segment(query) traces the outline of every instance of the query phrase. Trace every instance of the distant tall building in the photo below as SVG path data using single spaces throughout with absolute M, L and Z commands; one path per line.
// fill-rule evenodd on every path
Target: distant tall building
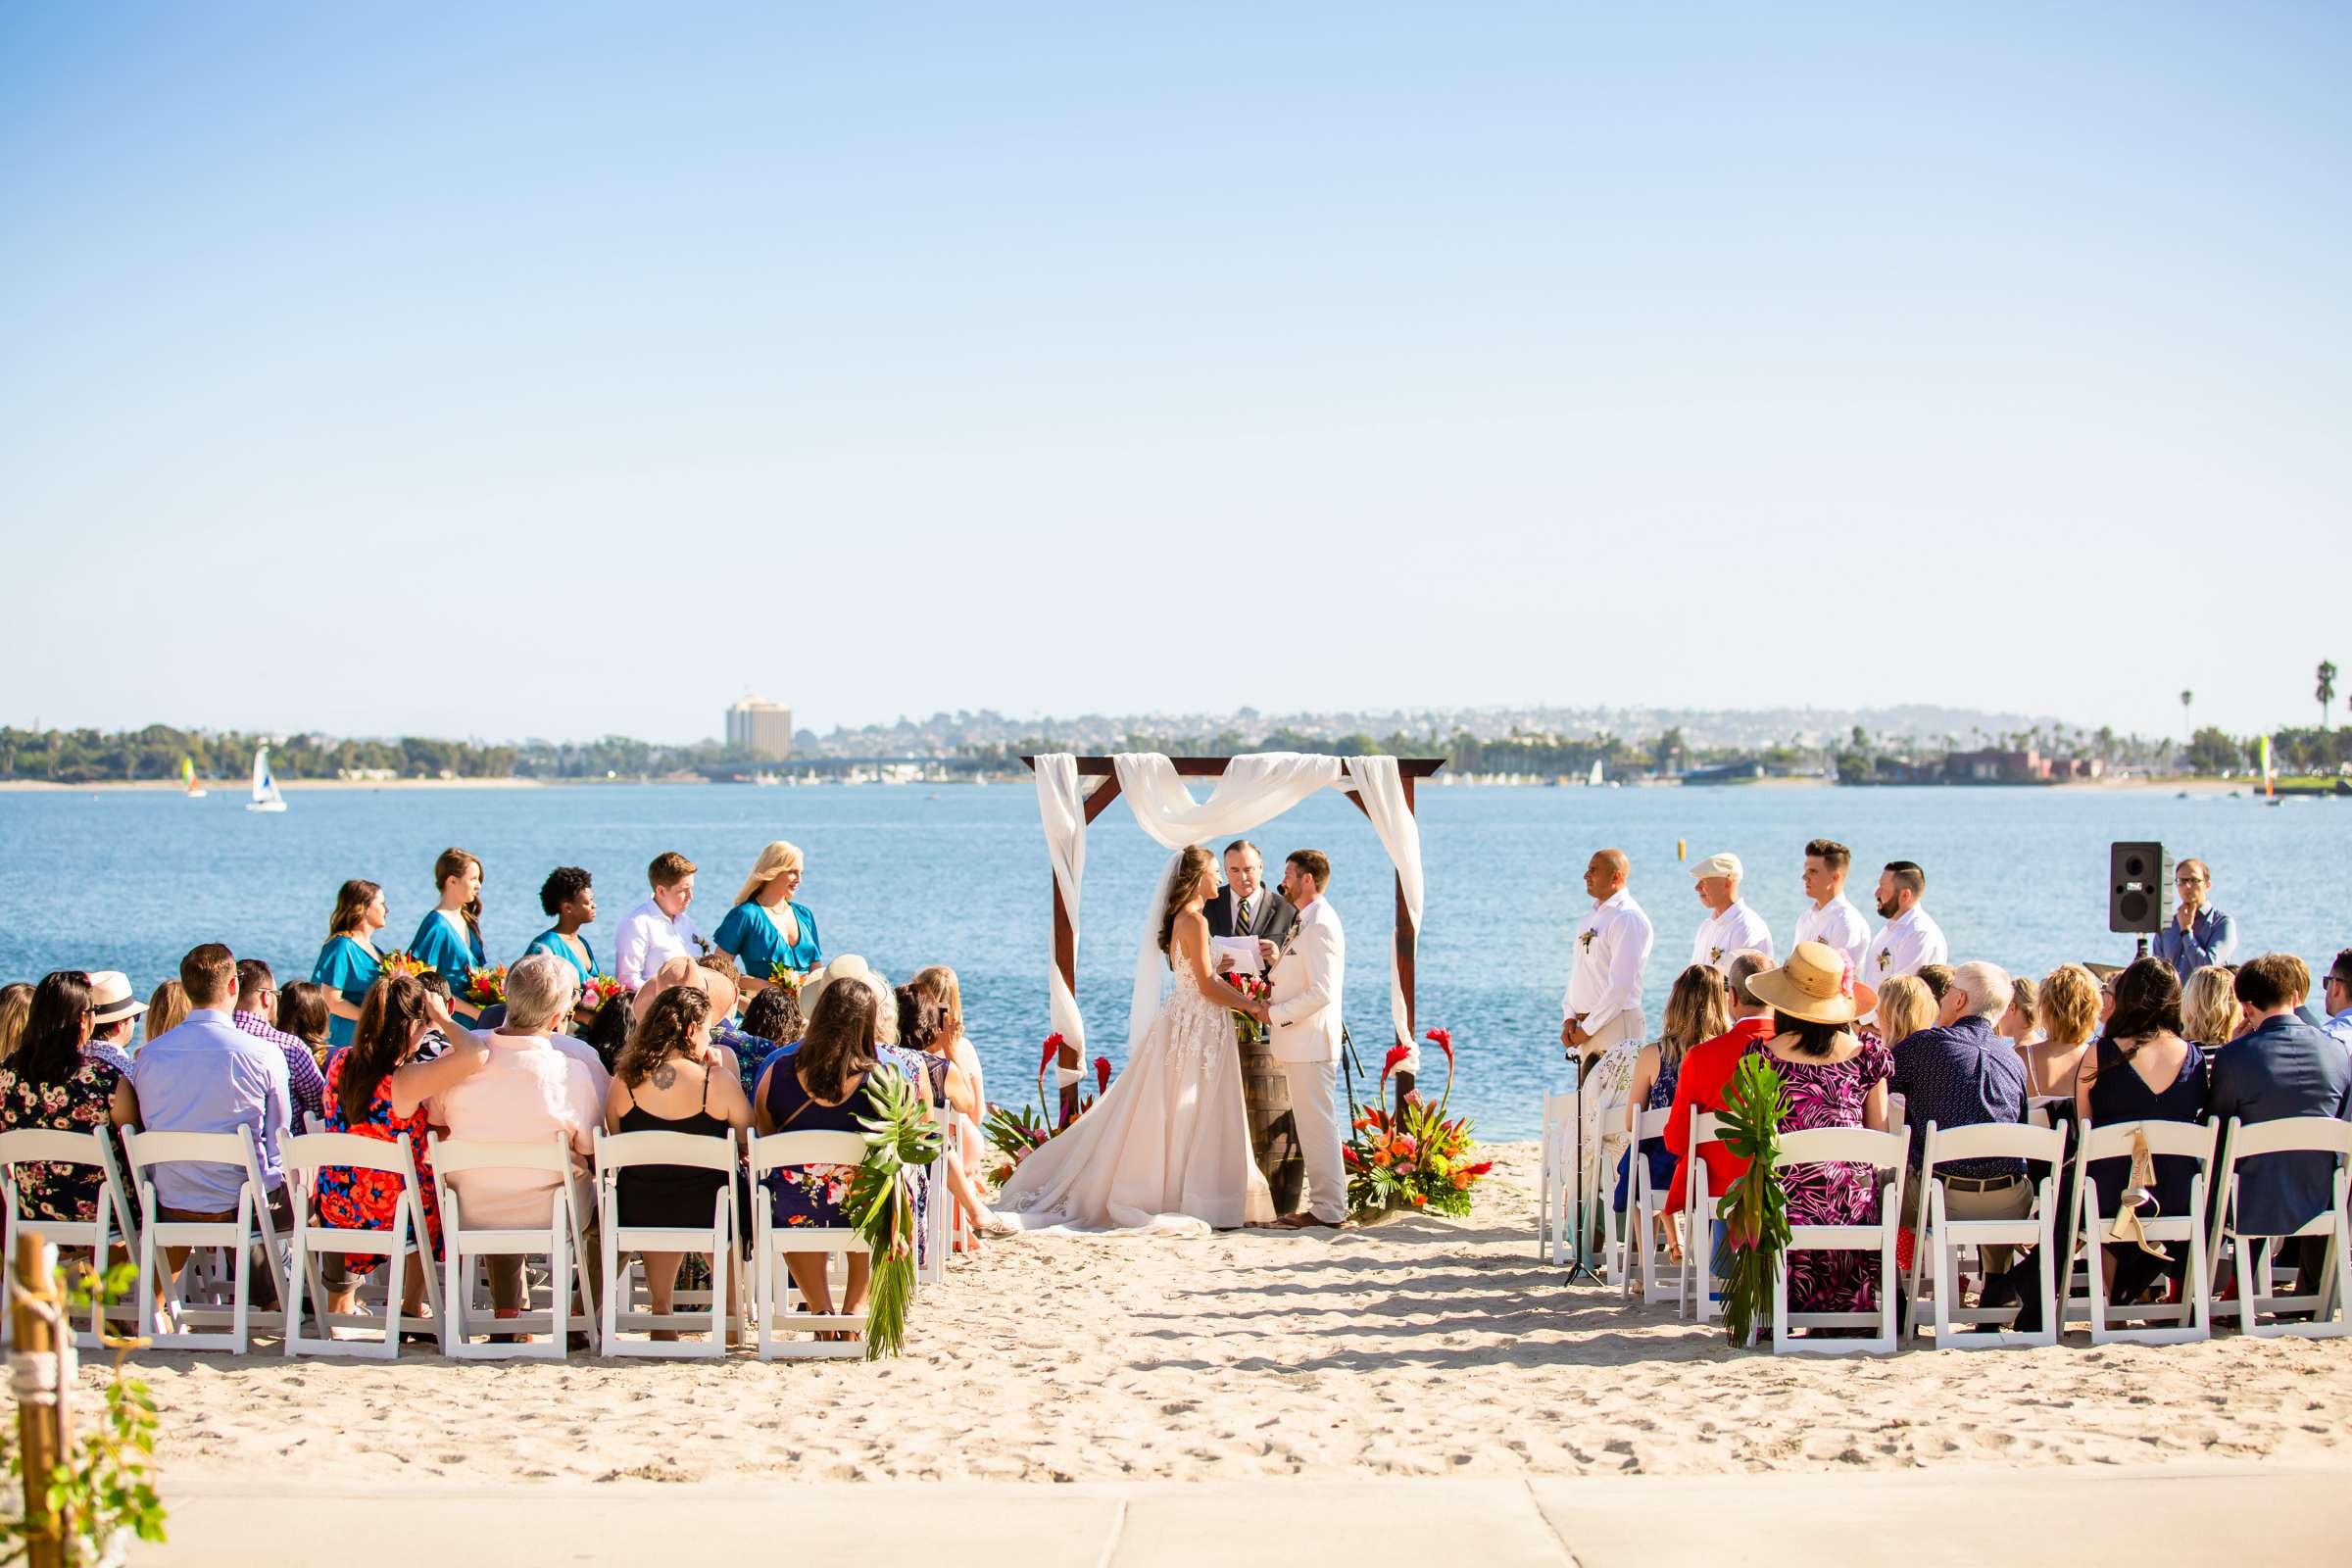
M 726 743 L 730 751 L 747 752 L 765 760 L 783 760 L 791 755 L 792 723 L 790 708 L 754 697 L 748 697 L 729 708 L 726 716 Z

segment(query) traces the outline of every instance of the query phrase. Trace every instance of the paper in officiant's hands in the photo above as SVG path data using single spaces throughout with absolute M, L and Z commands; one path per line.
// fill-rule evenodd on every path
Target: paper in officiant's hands
M 1231 958 L 1230 965 L 1219 965 L 1220 969 L 1229 968 L 1233 973 L 1261 974 L 1263 967 L 1257 940 L 1253 938 L 1211 937 L 1210 944 L 1213 956 L 1219 958 Z

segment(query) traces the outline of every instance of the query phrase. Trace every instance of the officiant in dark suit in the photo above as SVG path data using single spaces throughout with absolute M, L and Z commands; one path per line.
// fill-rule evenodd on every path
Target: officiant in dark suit
M 1226 886 L 1202 907 L 1211 937 L 1257 937 L 1282 945 L 1298 919 L 1295 906 L 1276 889 L 1263 885 L 1263 860 L 1257 847 L 1246 840 L 1233 842 L 1224 852 L 1223 862 Z

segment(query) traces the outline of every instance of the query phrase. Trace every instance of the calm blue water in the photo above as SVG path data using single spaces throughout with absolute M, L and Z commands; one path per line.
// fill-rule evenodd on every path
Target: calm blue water
M 789 837 L 809 856 L 805 888 L 830 954 L 860 952 L 896 980 L 932 961 L 956 966 L 997 1099 L 1018 1098 L 1035 1074 L 1051 931 L 1050 875 L 1030 789 L 614 786 L 519 790 L 294 792 L 283 816 L 251 815 L 233 795 L 193 803 L 167 793 L 0 794 L 0 977 L 31 979 L 64 965 L 125 969 L 142 997 L 194 942 L 219 939 L 289 975 L 308 975 L 340 880 L 362 875 L 385 885 L 400 946 L 431 903 L 430 864 L 441 848 L 461 844 L 485 861 L 485 931 L 494 958 L 511 961 L 547 922 L 536 905 L 539 880 L 559 862 L 591 869 L 604 916 L 587 934 L 608 963 L 612 923 L 644 895 L 643 866 L 660 850 L 677 849 L 702 865 L 695 914 L 711 931 L 759 846 Z M 1701 912 L 1674 853 L 1738 852 L 1750 869 L 1747 895 L 1785 943 L 1803 899 L 1797 880 L 1803 841 L 1827 833 L 1854 847 L 1864 909 L 1877 865 L 1903 857 L 1929 868 L 1929 903 L 1961 958 L 1983 957 L 2036 974 L 2067 958 L 2128 959 L 2132 943 L 2104 932 L 2106 846 L 2113 838 L 2155 838 L 2214 864 L 2217 903 L 2235 913 L 2251 947 L 2298 952 L 2318 969 L 2352 937 L 2344 881 L 2352 812 L 2336 802 L 2259 803 L 2147 791 L 1427 788 L 1420 794 L 1429 899 L 1420 961 L 1420 1020 L 1452 1028 L 1462 1056 L 1456 1098 L 1490 1138 L 1533 1136 L 1544 1091 L 1561 1079 L 1556 1031 L 1572 923 L 1587 908 L 1578 875 L 1592 848 L 1617 844 L 1635 858 L 1634 888 L 1660 930 L 1645 996 L 1653 1024 Z M 1384 1038 L 1393 890 L 1383 852 L 1355 808 L 1327 792 L 1254 833 L 1271 862 L 1298 846 L 1324 848 L 1337 866 L 1332 898 L 1348 923 L 1348 1019 L 1375 1071 Z M 1145 902 L 1163 858 L 1117 805 L 1094 826 L 1088 848 L 1078 988 L 1095 1052 L 1122 1057 L 1130 971 Z

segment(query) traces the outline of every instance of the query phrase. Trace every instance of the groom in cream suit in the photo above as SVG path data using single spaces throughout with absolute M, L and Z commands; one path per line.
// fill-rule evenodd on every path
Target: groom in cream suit
M 1264 1010 L 1270 1026 L 1270 1051 L 1288 1079 L 1291 1105 L 1306 1167 L 1307 1210 L 1277 1222 L 1290 1228 L 1340 1227 L 1348 1214 L 1341 1129 L 1334 1102 L 1342 1037 L 1345 939 L 1340 916 L 1323 895 L 1330 876 L 1330 861 L 1320 851 L 1299 850 L 1287 858 L 1280 892 L 1297 908 L 1297 924 L 1283 946 L 1261 941 L 1261 951 L 1270 963 L 1271 998 Z

